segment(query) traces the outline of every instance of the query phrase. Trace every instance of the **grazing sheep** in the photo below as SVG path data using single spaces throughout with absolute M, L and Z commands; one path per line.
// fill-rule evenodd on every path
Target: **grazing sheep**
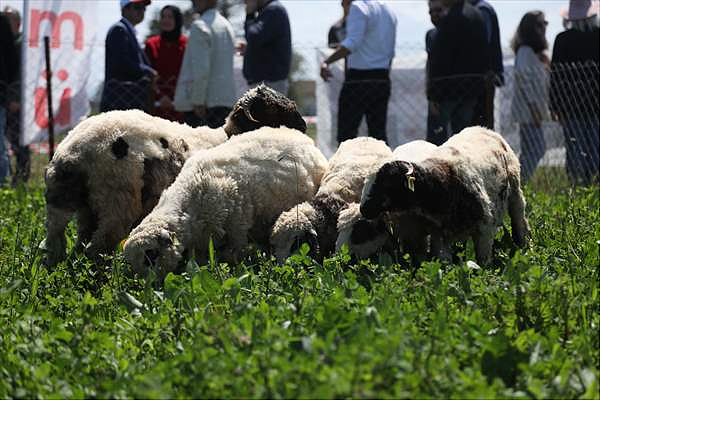
M 213 147 L 226 141 L 228 137 L 264 126 L 285 126 L 305 131 L 307 126 L 296 108 L 295 103 L 268 87 L 262 85 L 249 91 L 236 102 L 223 128 L 213 129 L 205 127 L 194 128 L 148 115 L 141 111 L 113 111 L 88 118 L 75 127 L 61 143 L 45 173 L 47 212 L 46 228 L 47 236 L 42 245 L 45 254 L 45 263 L 52 266 L 65 257 L 66 240 L 63 232 L 73 215 L 77 215 L 79 249 L 86 245 L 86 255 L 94 259 L 100 253 L 109 253 L 155 206 L 163 190 L 173 182 L 186 159 L 196 150 Z
M 385 212 L 415 214 L 423 216 L 439 240 L 431 242 L 432 255 L 447 259 L 451 258 L 451 244 L 457 240 L 464 240 L 470 236 L 473 240 L 477 259 L 480 264 L 488 264 L 492 254 L 493 239 L 497 229 L 502 223 L 505 212 L 509 210 L 512 226 L 513 239 L 518 246 L 525 246 L 529 230 L 525 214 L 525 202 L 520 186 L 520 166 L 516 155 L 500 135 L 482 127 L 470 127 L 451 138 L 428 158 L 418 163 L 399 161 L 388 162 L 380 168 L 361 199 L 360 212 L 366 218 L 375 219 Z
M 329 170 L 324 177 L 319 190 L 311 201 L 297 205 L 280 215 L 272 229 L 271 244 L 275 255 L 281 262 L 298 249 L 301 243 L 306 242 L 312 247 L 312 254 L 317 257 L 329 255 L 334 251 L 337 234 L 337 222 L 340 211 L 351 203 L 358 202 L 366 178 L 391 157 L 391 151 L 385 142 L 367 137 L 349 139 L 342 143 L 329 162 Z
M 328 162 L 310 138 L 298 131 L 284 128 L 276 129 L 267 127 L 233 137 L 224 145 L 200 152 L 188 160 L 172 185 L 165 191 L 156 207 L 130 234 L 124 246 L 125 257 L 135 271 L 142 274 L 152 268 L 160 275 L 173 271 L 188 251 L 201 261 L 208 256 L 209 239 L 212 240 L 220 257 L 231 263 L 237 262 L 249 239 L 259 246 L 266 247 L 274 220 L 285 210 L 314 196 L 328 167 Z
M 415 258 L 421 258 L 426 252 L 429 233 L 423 218 L 417 214 L 409 213 L 396 214 L 389 217 L 382 215 L 372 220 L 363 218 L 360 213 L 359 204 L 355 203 L 341 211 L 338 222 L 338 237 L 336 243 L 336 251 L 340 251 L 344 244 L 348 245 L 350 254 L 360 259 L 368 258 L 390 242 L 398 241 L 403 251 L 408 252 Z M 397 147 L 393 152 L 390 162 L 399 160 L 418 163 L 430 156 L 437 149 L 436 145 L 423 140 L 415 140 Z M 371 187 L 375 172 L 366 179 L 364 190 Z
M 224 143 L 227 137 L 223 129 L 196 128 L 152 116 L 138 110 L 105 112 L 84 120 L 73 129 L 60 144 L 45 172 L 47 216 L 46 223 L 47 236 L 42 243 L 46 263 L 52 266 L 65 257 L 66 241 L 64 230 L 75 213 L 77 217 L 78 231 L 77 248 L 86 247 L 86 254 L 94 259 L 100 253 L 110 253 L 129 232 L 156 204 L 162 191 L 174 180 L 185 161 L 194 151 Z
M 247 91 L 236 103 L 226 119 L 224 129 L 228 137 L 254 130 L 264 126 L 275 127 L 283 126 L 305 133 L 307 128 L 305 121 L 297 109 L 296 103 L 275 90 L 262 84 Z

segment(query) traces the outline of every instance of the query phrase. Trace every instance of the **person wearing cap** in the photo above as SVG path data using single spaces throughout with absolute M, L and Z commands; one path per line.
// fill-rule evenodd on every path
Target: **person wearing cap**
M 113 110 L 136 109 L 147 110 L 149 90 L 151 81 L 157 77 L 157 72 L 151 66 L 137 39 L 135 26 L 143 21 L 146 7 L 150 4 L 152 0 L 119 0 L 122 16 L 120 20 L 109 29 L 106 39 L 105 48 L 105 81 L 100 108 L 101 112 Z
M 233 60 L 235 49 L 235 33 L 229 21 L 217 11 L 217 0 L 192 0 L 194 11 L 200 15 L 193 21 L 177 84 L 174 101 L 175 110 L 183 112 L 186 123 L 193 127 L 207 125 L 213 128 L 222 127 L 229 112 L 236 100 L 236 93 Z
M 588 0 L 571 0 L 566 15 L 568 29 L 555 37 L 551 62 L 550 107 L 558 118 L 564 130 L 566 145 L 566 166 L 569 177 L 574 184 L 587 184 L 597 180 L 600 172 L 600 138 L 599 101 L 600 75 L 599 71 L 600 55 L 599 2 Z

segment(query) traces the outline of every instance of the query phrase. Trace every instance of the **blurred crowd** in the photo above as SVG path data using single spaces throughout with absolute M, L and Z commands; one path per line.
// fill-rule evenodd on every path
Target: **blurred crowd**
M 184 15 L 178 7 L 169 5 L 160 9 L 158 34 L 149 37 L 141 47 L 134 27 L 143 21 L 151 0 L 119 0 L 121 18 L 108 31 L 105 43 L 105 79 L 100 106 L 102 112 L 119 109 L 140 109 L 158 116 L 196 126 L 221 127 L 236 98 L 233 54 L 243 55 L 243 75 L 250 88 L 263 83 L 286 95 L 292 59 L 291 29 L 286 8 L 277 0 L 245 0 L 244 40 L 237 40 L 231 23 L 219 12 L 217 0 L 192 0 L 194 17 L 188 37 L 184 34 Z M 547 18 L 540 10 L 529 10 L 520 21 L 510 44 L 515 54 L 512 115 L 520 127 L 522 176 L 525 181 L 531 177 L 546 151 L 542 123 L 550 119 L 560 122 L 565 136 L 567 174 L 574 183 L 584 184 L 599 180 L 599 2 L 588 0 L 569 0 L 562 16 L 565 31 L 556 36 L 550 57 L 546 36 Z M 427 140 L 438 146 L 467 126 L 479 125 L 494 129 L 493 107 L 496 88 L 506 84 L 497 12 L 486 0 L 428 0 L 429 16 L 434 27 L 423 36 L 426 48 Z M 337 61 L 345 62 L 345 79 L 338 98 L 338 143 L 356 136 L 364 117 L 370 136 L 387 141 L 387 112 L 391 89 L 390 71 L 395 53 L 397 18 L 385 2 L 374 0 L 341 0 L 342 18 L 331 26 L 327 39 L 332 52 L 320 65 L 320 77 L 327 82 L 333 75 L 328 66 Z M 16 158 L 12 182 L 26 181 L 29 175 L 29 150 L 19 144 L 20 80 L 20 13 L 7 6 L 0 17 L 0 136 L 5 136 Z M 5 139 L 0 139 L 0 181 L 4 183 L 11 172 Z

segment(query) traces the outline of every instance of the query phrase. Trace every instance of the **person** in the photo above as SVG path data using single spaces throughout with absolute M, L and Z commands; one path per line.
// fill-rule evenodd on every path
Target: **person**
M 8 94 L 10 86 L 15 80 L 19 62 L 15 47 L 15 40 L 9 19 L 4 14 L 0 14 L 0 185 L 4 185 L 9 172 L 10 164 L 5 143 L 5 132 Z
M 553 46 L 550 77 L 550 107 L 557 117 L 564 131 L 566 146 L 566 163 L 567 173 L 573 184 L 585 185 L 597 180 L 600 172 L 600 140 L 599 101 L 600 75 L 599 71 L 600 55 L 599 3 L 588 0 L 570 0 L 568 12 L 568 25 L 569 29 L 557 35 Z
M 183 18 L 180 8 L 167 4 L 160 12 L 160 34 L 148 38 L 145 45 L 145 52 L 148 59 L 158 73 L 153 98 L 155 102 L 155 108 L 153 114 L 166 119 L 183 122 L 183 114 L 174 110 L 173 100 L 177 82 L 188 39 L 182 34 Z
M 548 24 L 542 11 L 536 10 L 525 13 L 511 42 L 511 46 L 515 54 L 515 81 L 512 108 L 513 118 L 519 122 L 521 148 L 520 157 L 522 181 L 526 182 L 530 179 L 545 152 L 545 142 L 542 126 L 543 121 L 548 118 L 548 102 L 549 58 L 547 54 L 548 44 L 546 37 L 546 29 Z
M 489 46 L 489 54 L 490 66 L 488 78 L 485 88 L 485 97 L 486 109 L 482 110 L 476 110 L 476 117 L 473 123 L 480 123 L 484 122 L 486 127 L 494 129 L 494 107 L 495 87 L 504 85 L 504 72 L 503 59 L 499 26 L 497 15 L 493 7 L 485 0 L 472 0 L 471 3 L 480 11 L 483 18 L 487 38 Z M 481 117 L 485 114 L 485 118 Z
M 156 70 L 152 68 L 136 37 L 136 25 L 143 21 L 146 7 L 150 4 L 152 0 L 119 0 L 122 14 L 122 18 L 109 29 L 106 39 L 105 48 L 105 80 L 100 107 L 101 112 L 113 110 L 136 109 L 147 110 L 150 84 L 157 76 Z
M 443 5 L 448 9 L 448 13 L 441 20 L 432 45 L 429 70 L 428 100 L 439 113 L 439 117 L 443 127 L 437 139 L 442 142 L 449 138 L 448 127 L 450 123 L 453 135 L 467 127 L 475 125 L 487 126 L 487 118 L 485 106 L 485 77 L 490 67 L 489 46 L 483 17 L 477 8 L 472 5 L 469 0 L 442 0 Z
M 217 11 L 217 0 L 192 0 L 194 11 L 201 15 L 192 24 L 189 38 L 184 56 L 175 94 L 174 104 L 177 111 L 184 112 L 185 122 L 193 127 L 207 125 L 213 128 L 222 127 L 229 112 L 236 100 L 236 93 L 233 60 L 235 49 L 235 36 L 231 23 Z
M 425 66 L 427 97 L 429 89 L 429 78 L 431 51 L 441 18 L 447 13 L 441 0 L 429 0 L 429 15 L 434 28 L 428 30 L 425 36 L 425 44 L 427 55 L 426 68 Z M 427 141 L 440 146 L 446 138 L 445 126 L 442 124 L 437 106 L 429 101 L 428 105 L 427 126 Z
M 239 45 L 239 49 L 243 54 L 243 74 L 250 88 L 253 88 L 262 83 L 286 95 L 288 90 L 288 80 L 292 59 L 292 51 L 291 32 L 289 18 L 286 10 L 278 0 L 246 0 L 245 43 Z
M 8 88 L 7 97 L 5 136 L 9 142 L 13 153 L 15 156 L 15 169 L 12 176 L 12 184 L 16 185 L 20 182 L 26 182 L 29 180 L 31 161 L 31 152 L 29 147 L 20 144 L 20 121 L 21 99 L 21 88 L 20 84 L 21 74 L 21 63 L 19 60 L 21 57 L 21 49 L 22 35 L 20 31 L 21 23 L 21 16 L 19 11 L 7 5 L 3 11 L 10 23 L 11 29 L 14 36 L 15 57 L 17 60 L 14 72 L 14 79 Z
M 325 82 L 333 76 L 328 65 L 346 57 L 345 79 L 339 95 L 338 110 L 338 124 L 337 139 L 339 143 L 357 136 L 358 128 L 362 119 L 366 118 L 369 136 L 382 140 L 387 142 L 386 124 L 388 104 L 391 92 L 390 75 L 391 64 L 395 53 L 397 18 L 387 5 L 376 0 L 342 0 L 342 7 L 350 7 L 346 21 L 346 37 L 335 51 L 323 61 L 320 67 L 320 75 Z

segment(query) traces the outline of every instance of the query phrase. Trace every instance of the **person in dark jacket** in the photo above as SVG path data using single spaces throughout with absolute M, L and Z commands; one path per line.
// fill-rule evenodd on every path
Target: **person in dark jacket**
M 568 12 L 568 25 L 569 29 L 557 35 L 553 47 L 550 78 L 550 107 L 558 118 L 564 130 L 566 145 L 566 166 L 568 175 L 574 184 L 587 184 L 598 180 L 600 169 L 600 92 L 600 31 L 598 17 L 598 3 L 587 0 L 571 0 Z
M 287 11 L 278 0 L 246 0 L 246 10 L 245 33 L 246 43 L 238 48 L 244 53 L 243 74 L 249 86 L 253 88 L 262 83 L 286 95 L 288 88 L 288 80 L 292 58 L 291 29 Z
M 499 25 L 497 15 L 493 7 L 486 0 L 472 0 L 471 2 L 482 14 L 489 46 L 489 56 L 490 66 L 488 78 L 490 82 L 486 82 L 486 92 L 485 96 L 486 106 L 486 110 L 477 110 L 474 122 L 478 123 L 484 121 L 486 126 L 492 130 L 494 127 L 494 107 L 495 87 L 504 85 L 504 72 Z M 487 114 L 485 120 L 480 119 L 481 112 Z
M 434 109 L 438 109 L 442 124 L 451 126 L 452 134 L 458 133 L 466 127 L 476 125 L 486 126 L 487 118 L 485 114 L 485 78 L 490 66 L 489 47 L 485 24 L 479 10 L 471 4 L 470 0 L 443 0 L 444 6 L 448 7 L 448 13 L 440 22 L 432 47 L 430 59 L 428 97 Z M 448 132 L 441 131 L 439 139 L 443 142 L 448 138 Z
M 17 59 L 14 74 L 14 78 L 8 88 L 5 136 L 9 142 L 16 161 L 15 165 L 15 169 L 12 176 L 12 184 L 15 185 L 19 182 L 27 182 L 30 174 L 30 162 L 31 152 L 29 147 L 21 145 L 20 138 L 21 84 L 20 86 L 21 74 L 21 51 L 22 35 L 20 31 L 21 23 L 21 16 L 19 11 L 7 5 L 2 13 L 8 18 L 14 37 L 15 58 Z
M 14 37 L 9 20 L 4 14 L 0 14 L 0 186 L 3 185 L 9 173 L 9 160 L 5 143 L 5 131 L 8 94 L 11 83 L 15 81 L 18 68 L 19 59 L 16 54 L 15 43 Z
M 435 27 L 427 31 L 425 38 L 425 44 L 427 55 L 427 60 L 425 72 L 426 74 L 426 86 L 428 95 L 429 83 L 430 60 L 432 48 L 441 19 L 448 11 L 445 9 L 441 0 L 428 0 L 430 20 Z M 429 100 L 428 106 L 427 127 L 427 141 L 439 145 L 443 143 L 447 137 L 447 132 L 445 127 L 441 120 L 437 106 Z
M 156 70 L 151 67 L 145 54 L 137 40 L 135 26 L 143 21 L 146 7 L 150 4 L 152 0 L 120 0 L 122 18 L 109 29 L 106 39 L 105 48 L 105 80 L 101 103 L 101 112 L 113 110 L 136 109 L 148 110 L 148 104 L 150 84 L 157 76 Z

